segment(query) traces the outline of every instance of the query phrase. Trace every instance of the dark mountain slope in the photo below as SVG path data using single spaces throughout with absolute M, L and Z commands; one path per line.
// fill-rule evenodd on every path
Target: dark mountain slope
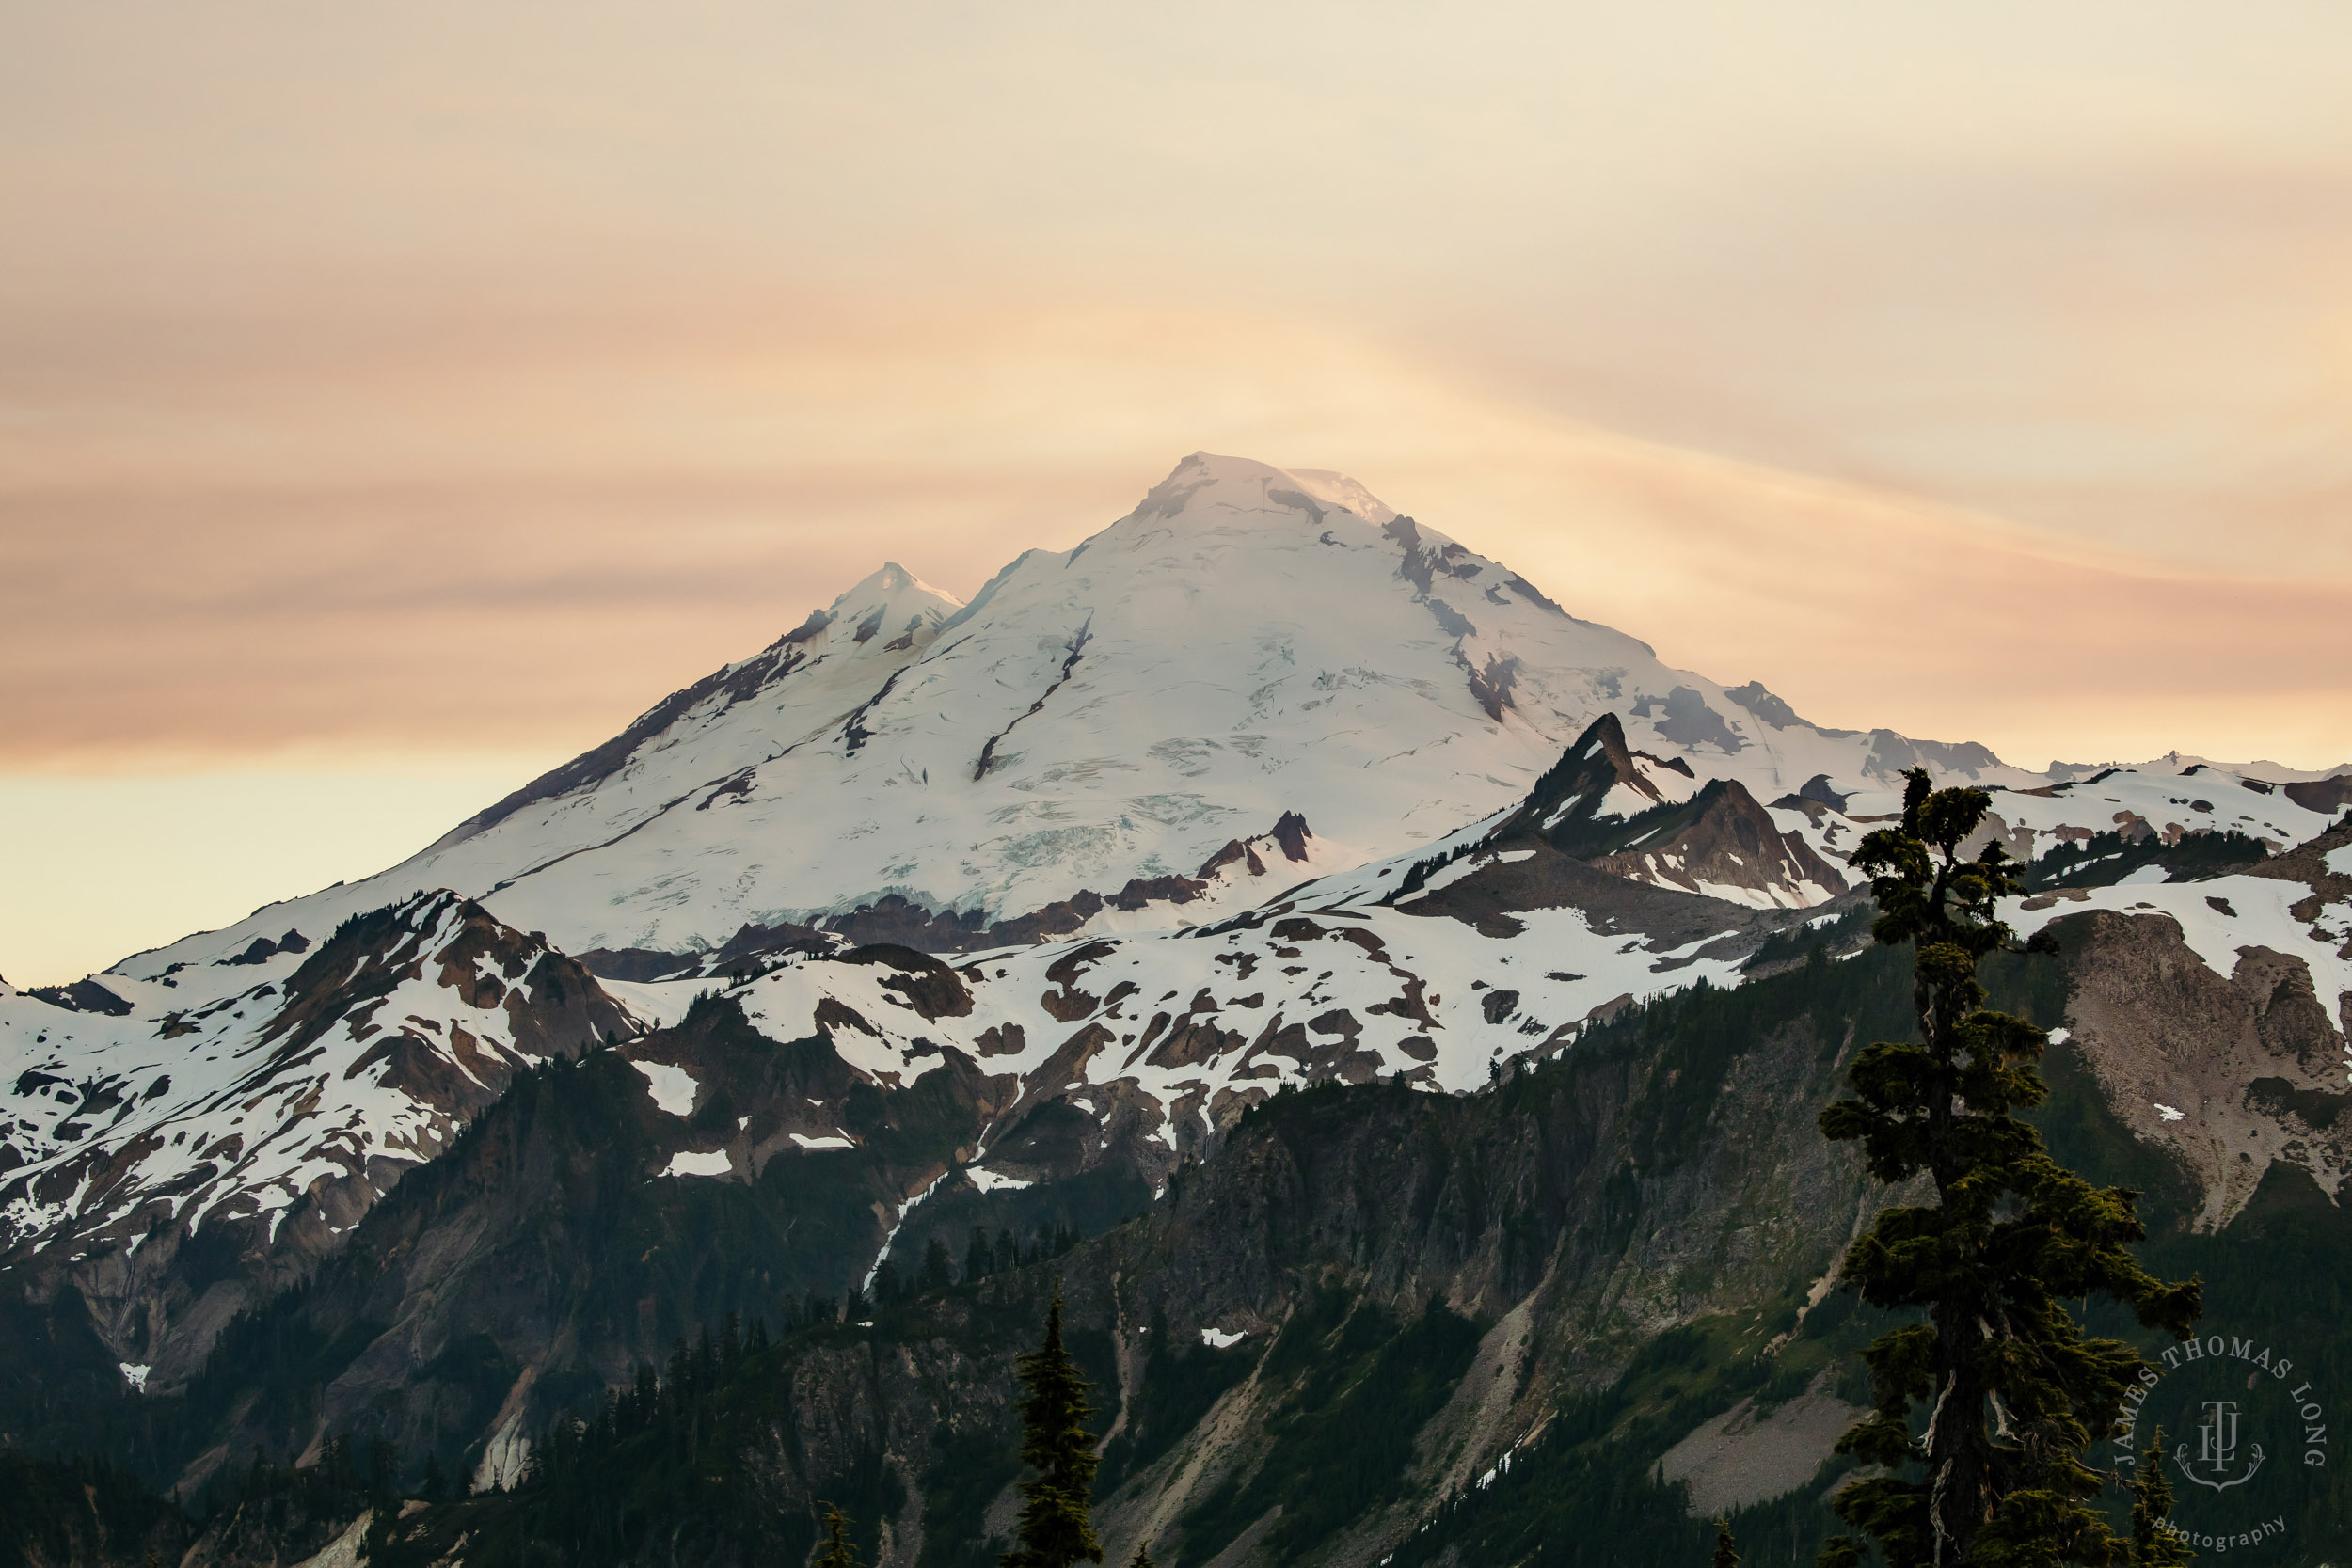
M 1009 1433 L 1010 1361 L 1033 1334 L 1049 1275 L 1063 1274 L 1079 1341 L 1104 1383 L 1106 1527 L 1196 1561 L 1248 1535 L 1274 1560 L 1359 1560 L 1548 1420 L 1564 1396 L 1609 1384 L 1652 1336 L 1694 1318 L 1738 1315 L 1751 1350 L 1783 1327 L 1854 1222 L 1862 1179 L 1818 1140 L 1785 1137 L 1789 1099 L 1827 1096 L 1851 1017 L 1900 1005 L 1894 969 L 1869 960 L 1828 965 L 1629 1017 L 1556 1064 L 1464 1100 L 1384 1085 L 1285 1094 L 1243 1120 L 1216 1159 L 1187 1170 L 1150 1212 L 1065 1255 L 877 1311 L 872 1330 L 824 1323 L 788 1334 L 668 1438 L 698 1476 L 706 1459 L 740 1485 L 659 1487 L 644 1433 L 579 1459 L 592 1494 L 622 1508 L 606 1546 L 577 1539 L 566 1560 L 744 1560 L 787 1547 L 814 1502 L 867 1475 L 869 1507 L 897 1498 L 887 1561 L 965 1561 L 992 1530 Z M 282 1457 L 329 1433 L 398 1444 L 413 1482 L 430 1449 L 445 1474 L 630 1380 L 628 1364 L 732 1311 L 773 1324 L 863 1271 L 882 1168 L 946 1155 L 974 1085 L 937 1071 L 854 1123 L 866 1148 L 773 1163 L 753 1185 L 651 1178 L 672 1143 L 618 1051 L 532 1072 L 441 1162 L 404 1182 L 311 1286 L 232 1332 L 189 1400 L 186 1448 L 215 1468 L 256 1441 Z M 517 1494 L 423 1515 L 409 1528 L 476 1532 L 468 1562 L 493 1563 L 506 1526 L 549 1541 L 584 1515 L 550 1474 Z M 1116 1219 L 1120 1196 L 1098 1175 L 1001 1196 L 1032 1206 L 1010 1225 Z M 783 1095 L 827 1091 L 830 1048 L 762 1045 Z M 715 1003 L 690 1027 L 715 1040 L 736 1028 Z M 731 1088 L 709 1122 L 761 1112 Z
M 1813 1475 L 1857 1390 L 1837 1367 L 1870 1328 L 1823 1277 L 1879 1192 L 1810 1131 L 1857 1042 L 1901 1032 L 1909 998 L 1904 955 L 1874 948 L 1834 960 L 1826 938 L 1792 968 L 1728 992 L 1702 988 L 1595 1025 L 1570 1053 L 1469 1098 L 1338 1085 L 1276 1096 L 1152 1203 L 1098 1173 L 913 1210 L 894 1251 L 914 1275 L 933 1236 L 961 1247 L 970 1227 L 1110 1227 L 1072 1249 L 874 1304 L 862 1321 L 804 1323 L 809 1287 L 831 1298 L 865 1271 L 904 1174 L 949 1158 L 990 1090 L 980 1077 L 940 1071 L 843 1119 L 864 1147 L 773 1160 L 750 1181 L 655 1178 L 667 1160 L 787 1097 L 827 1098 L 844 1071 L 825 1042 L 755 1043 L 715 1001 L 676 1033 L 532 1072 L 437 1166 L 415 1174 L 366 1220 L 346 1259 L 232 1334 L 185 1409 L 182 1454 L 264 1438 L 280 1456 L 326 1433 L 399 1443 L 406 1491 L 420 1486 L 428 1449 L 453 1475 L 501 1439 L 532 1438 L 533 1466 L 515 1492 L 418 1509 L 382 1526 L 372 1563 L 468 1564 L 797 1561 L 819 1498 L 851 1507 L 871 1560 L 893 1565 L 981 1563 L 1009 1523 L 1014 1357 L 1031 1343 L 1052 1277 L 1062 1276 L 1078 1354 L 1099 1385 L 1104 1539 L 1119 1559 L 1146 1540 L 1162 1562 L 1680 1563 L 1705 1546 L 1694 1510 L 1729 1508 L 1756 1566 L 1805 1560 L 1828 1522 Z M 2215 1327 L 2290 1354 L 2328 1402 L 2351 1370 L 2352 1226 L 2300 1169 L 2277 1164 L 2226 1230 L 2199 1233 L 2196 1175 L 2133 1134 L 2072 1047 L 2059 1048 L 2045 1122 L 2062 1158 L 2150 1192 L 2152 1265 L 2206 1276 Z M 2351 1544 L 2334 1476 L 2279 1465 L 2265 1507 L 2296 1522 L 2286 1563 L 2318 1563 Z M 2103 949 L 2097 916 L 2058 926 L 2069 958 L 2011 962 L 1994 976 L 2002 1002 L 2054 1023 L 2083 989 L 2076 966 Z M 637 1051 L 693 1059 L 705 1084 L 691 1117 L 666 1117 L 645 1100 Z M 239 1560 L 217 1541 L 189 1564 Z M 708 1350 L 664 1354 L 704 1329 Z

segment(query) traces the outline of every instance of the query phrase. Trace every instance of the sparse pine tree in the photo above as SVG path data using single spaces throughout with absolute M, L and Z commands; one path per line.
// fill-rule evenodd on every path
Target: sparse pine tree
M 1716 1538 L 1710 1560 L 1710 1568 L 1740 1568 L 1741 1560 L 1737 1549 L 1735 1538 L 1725 1519 L 1720 1517 L 1715 1521 Z
M 818 1568 L 859 1568 L 857 1557 L 845 1534 L 852 1520 L 832 1502 L 826 1502 L 820 1505 L 826 1531 L 823 1554 L 818 1559 Z
M 1147 1544 L 1138 1542 L 1134 1555 L 1127 1568 L 1158 1568 L 1149 1552 Z
M 1019 1372 L 1026 1392 L 1021 1405 L 1025 1434 L 1019 1457 L 1037 1473 L 1020 1485 L 1023 1507 L 1017 1530 L 1018 1547 L 1000 1556 L 1000 1568 L 1071 1568 L 1080 1560 L 1101 1563 L 1104 1557 L 1089 1518 L 1090 1492 L 1098 1463 L 1087 1423 L 1092 1413 L 1088 1395 L 1090 1387 L 1063 1346 L 1062 1300 L 1057 1277 L 1040 1349 L 1020 1358 Z
M 2084 1463 L 2085 1448 L 2118 1432 L 2122 1391 L 2145 1364 L 2128 1343 L 2085 1337 L 2063 1304 L 2102 1293 L 2130 1307 L 2142 1324 L 2185 1338 L 2201 1307 L 2201 1284 L 2164 1284 L 2141 1269 L 2127 1248 L 2146 1235 L 2129 1189 L 2094 1187 L 2047 1156 L 2038 1132 L 2015 1113 L 2040 1103 L 2047 1090 L 2035 1066 L 2048 1037 L 2028 1022 L 1987 1009 L 1977 969 L 1993 953 L 2014 949 L 1995 902 L 2021 886 L 1998 838 L 1965 861 L 1959 851 L 1982 825 L 1991 799 L 1982 789 L 1932 789 L 1924 768 L 1907 776 L 1901 825 L 1867 834 L 1852 863 L 1872 876 L 1880 942 L 1915 944 L 1915 1006 L 1920 1040 L 1867 1045 L 1849 1070 L 1853 1094 L 1824 1110 L 1820 1126 L 1831 1140 L 1861 1142 L 1869 1171 L 1890 1186 L 1926 1178 L 1928 1202 L 1886 1209 L 1845 1254 L 1844 1276 L 1873 1307 L 1925 1314 L 1883 1335 L 1867 1351 L 1875 1409 L 1843 1436 L 1837 1450 L 1878 1469 L 1837 1494 L 1839 1517 L 1875 1541 L 1890 1568 L 1994 1568 L 2115 1562 L 2124 1547 L 2091 1503 L 2106 1479 Z M 1859 1563 L 1863 1543 L 1844 1534 L 1823 1548 L 1823 1568 Z M 1915 1437 L 1912 1412 L 1922 1405 L 1933 1413 Z
M 2154 1430 L 2128 1484 L 2133 1494 L 2131 1561 L 2135 1568 L 2180 1568 L 2190 1560 L 2191 1554 L 2184 1540 L 2168 1527 L 2173 1497 L 2162 1469 L 2165 1456 L 2164 1435 L 2160 1428 Z

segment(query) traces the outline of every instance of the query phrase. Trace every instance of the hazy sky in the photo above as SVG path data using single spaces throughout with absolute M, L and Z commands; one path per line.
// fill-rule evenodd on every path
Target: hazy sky
M 1723 680 L 1760 679 L 1815 720 L 1980 741 L 2026 765 L 2187 750 L 2316 766 L 2352 758 L 2352 12 L 2332 4 L 1442 6 L 874 6 L 534 4 L 81 6 L 0 1 L 0 974 L 53 980 L 391 858 L 712 667 L 758 646 L 886 558 L 966 594 L 1021 547 L 1074 544 L 1199 448 L 1354 473 L 1392 504 L 1512 563 L 1566 603 Z

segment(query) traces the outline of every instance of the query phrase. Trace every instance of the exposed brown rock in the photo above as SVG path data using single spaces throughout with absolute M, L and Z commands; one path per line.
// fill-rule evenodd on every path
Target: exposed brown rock
M 2233 975 L 2219 976 L 2190 949 L 2171 916 L 2096 911 L 2066 918 L 2055 927 L 2076 983 L 2069 1009 L 2074 1041 L 2118 1117 L 2142 1140 L 2175 1156 L 2193 1177 L 2203 1197 L 2197 1223 L 2208 1230 L 2227 1224 L 2249 1197 L 2274 1160 L 2298 1165 L 2332 1196 L 2352 1167 L 2352 1123 L 2337 1115 L 2343 1097 L 2343 1037 L 2315 994 L 2308 968 L 2298 958 L 2252 944 L 2241 949 Z M 2159 1105 L 2181 1113 L 2178 1121 L 2166 1117 Z
M 1302 862 L 1310 859 L 1305 841 L 1312 835 L 1303 816 L 1292 811 L 1285 811 L 1278 819 L 1271 835 L 1289 860 Z
M 1765 810 L 1738 781 L 1715 780 L 1692 801 L 1692 817 L 1590 862 L 1597 868 L 1641 880 L 1675 885 L 1698 893 L 1708 885 L 1774 892 L 1792 891 L 1808 885 L 1836 892 L 1845 889 L 1846 878 L 1827 864 L 1801 836 L 1781 832 Z
M 853 964 L 882 966 L 896 972 L 882 978 L 882 989 L 904 996 L 908 1005 L 928 1021 L 936 1022 L 944 1018 L 968 1016 L 975 1006 L 972 992 L 960 974 L 939 958 L 906 947 L 890 944 L 874 944 L 840 954 L 835 961 Z
M 2308 810 L 2333 816 L 2352 806 L 2352 772 L 2344 772 L 2325 779 L 2286 783 L 2281 789 L 2289 800 Z

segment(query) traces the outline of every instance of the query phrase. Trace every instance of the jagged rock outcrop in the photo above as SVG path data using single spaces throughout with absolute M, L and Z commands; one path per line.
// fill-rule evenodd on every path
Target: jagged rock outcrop
M 70 1290 L 95 1313 L 102 1334 L 150 1387 L 167 1388 L 195 1374 L 230 1317 L 307 1275 L 405 1173 L 437 1155 L 471 1118 L 498 1101 L 516 1072 L 636 1031 L 637 1023 L 578 962 L 492 919 L 479 905 L 444 892 L 350 919 L 321 944 L 290 942 L 227 974 L 254 983 L 204 999 L 190 975 L 189 1006 L 88 1043 L 44 1032 L 7 1088 L 16 1104 L 42 1107 L 39 1119 L 19 1119 L 7 1138 L 11 1166 L 0 1180 L 0 1282 L 36 1302 Z

